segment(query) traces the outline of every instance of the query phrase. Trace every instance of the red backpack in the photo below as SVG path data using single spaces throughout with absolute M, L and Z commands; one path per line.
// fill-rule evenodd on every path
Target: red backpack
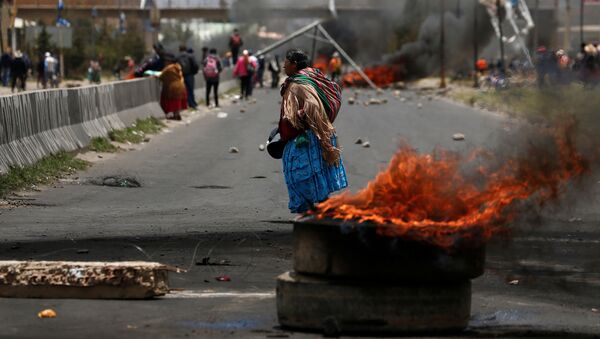
M 231 38 L 231 46 L 236 47 L 242 46 L 241 45 L 242 41 L 241 40 L 241 36 L 237 35 L 232 35 Z
M 212 56 L 207 56 L 203 70 L 203 71 L 205 78 L 215 78 L 219 75 L 218 68 L 218 63 L 216 58 Z

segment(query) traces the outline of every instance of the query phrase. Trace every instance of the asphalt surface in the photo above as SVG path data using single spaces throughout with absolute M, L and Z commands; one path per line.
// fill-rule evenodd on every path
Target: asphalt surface
M 94 165 L 91 169 L 41 192 L 28 192 L 25 197 L 13 197 L 26 206 L 0 209 L 0 259 L 69 260 L 144 260 L 157 261 L 183 268 L 188 272 L 170 276 L 173 293 L 163 298 L 144 301 L 104 300 L 0 299 L 0 337 L 233 337 L 313 337 L 319 334 L 293 332 L 278 328 L 275 305 L 275 277 L 291 268 L 292 216 L 287 209 L 287 195 L 280 163 L 258 149 L 278 119 L 278 92 L 256 89 L 256 103 L 229 104 L 218 110 L 203 110 L 189 123 L 182 123 L 155 137 L 141 149 L 123 153 Z M 592 175 L 583 193 L 581 187 L 573 188 L 558 206 L 550 206 L 537 221 L 538 226 L 516 225 L 513 238 L 494 241 L 489 247 L 485 275 L 473 282 L 472 318 L 469 329 L 460 336 L 592 337 L 600 333 L 600 229 L 599 223 L 597 175 Z M 363 187 L 388 161 L 401 141 L 406 140 L 423 153 L 438 147 L 464 151 L 483 146 L 493 149 L 511 149 L 507 142 L 518 129 L 518 122 L 490 113 L 478 111 L 439 98 L 412 92 L 403 92 L 404 102 L 387 92 L 388 104 L 367 106 L 345 104 L 336 124 L 352 191 Z M 114 175 L 134 176 L 143 184 L 141 188 L 120 188 L 91 185 L 90 179 Z M 59 315 L 54 319 L 37 319 L 37 311 L 52 307 Z M 353 143 L 359 137 L 370 142 L 370 149 Z M 459 132 L 466 135 L 466 141 L 452 141 L 452 135 Z M 361 91 L 361 102 L 376 95 L 370 91 Z M 230 275 L 231 282 L 217 282 L 215 276 Z M 229 153 L 230 146 L 238 148 L 240 153 Z

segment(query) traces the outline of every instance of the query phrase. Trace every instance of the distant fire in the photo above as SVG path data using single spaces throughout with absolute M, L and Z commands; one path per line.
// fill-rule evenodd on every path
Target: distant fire
M 318 69 L 325 74 L 329 73 L 328 72 L 328 65 L 329 61 L 327 57 L 328 56 L 320 55 L 314 60 L 313 67 L 314 68 Z
M 419 154 L 405 143 L 393 157 L 388 167 L 363 189 L 355 194 L 346 193 L 333 197 L 317 206 L 316 216 L 320 218 L 377 223 L 379 234 L 426 242 L 444 248 L 451 248 L 458 239 L 464 239 L 470 233 L 476 234 L 479 240 L 488 241 L 493 235 L 506 230 L 506 225 L 518 215 L 517 202 L 532 201 L 541 205 L 558 197 L 570 180 L 579 177 L 588 170 L 588 161 L 576 150 L 570 136 L 575 123 L 563 124 L 560 129 L 546 131 L 554 142 L 551 148 L 543 150 L 538 149 L 530 151 L 527 155 L 503 160 L 497 159 L 487 151 L 479 150 L 465 158 L 449 151 L 440 151 L 433 154 Z M 466 174 L 466 168 L 475 168 L 474 173 Z M 494 167 L 492 163 L 501 164 Z
M 402 80 L 401 72 L 402 70 L 400 65 L 379 65 L 378 66 L 366 67 L 363 71 L 371 81 L 373 81 L 378 87 L 385 87 Z M 364 87 L 369 85 L 367 83 L 357 71 L 353 71 L 344 75 L 343 80 L 344 85 L 348 87 Z

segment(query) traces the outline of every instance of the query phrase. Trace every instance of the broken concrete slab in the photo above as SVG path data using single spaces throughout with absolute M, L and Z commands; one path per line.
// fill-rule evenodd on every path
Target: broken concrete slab
M 13 298 L 45 298 L 60 299 L 64 298 L 87 299 L 145 299 L 164 295 L 169 292 L 168 271 L 180 271 L 178 269 L 154 262 L 77 262 L 55 261 L 0 261 L 0 297 Z

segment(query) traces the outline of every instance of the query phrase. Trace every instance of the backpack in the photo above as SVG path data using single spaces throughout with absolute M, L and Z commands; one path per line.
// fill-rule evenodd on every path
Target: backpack
M 182 54 L 177 58 L 177 62 L 179 63 L 182 69 L 183 76 L 191 74 L 191 64 L 189 56 L 186 54 Z
M 241 37 L 238 35 L 232 35 L 230 41 L 230 45 L 233 47 L 237 47 L 241 46 L 242 40 L 241 42 Z
M 248 61 L 247 65 L 246 63 L 246 68 L 248 75 L 253 75 L 255 73 L 256 69 L 254 64 L 249 60 Z
M 205 65 L 204 66 L 203 71 L 205 78 L 208 78 L 213 79 L 219 76 L 218 66 L 217 59 L 211 56 L 208 56 L 205 61 Z

